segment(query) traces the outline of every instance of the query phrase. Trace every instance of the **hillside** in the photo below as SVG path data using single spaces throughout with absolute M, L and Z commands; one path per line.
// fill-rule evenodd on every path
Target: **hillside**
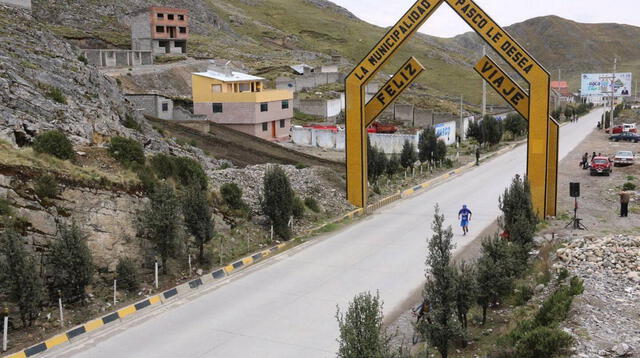
M 557 79 L 559 68 L 561 72 L 561 79 L 569 81 L 572 90 L 577 90 L 580 85 L 579 74 L 587 72 L 610 72 L 612 68 L 614 55 L 618 57 L 618 72 L 633 72 L 636 79 L 640 74 L 640 27 L 612 23 L 596 24 L 579 23 L 556 16 L 545 16 L 535 18 L 506 27 L 507 31 L 539 61 L 551 73 L 552 79 Z M 470 32 L 451 39 L 458 45 L 480 54 L 483 43 L 475 33 Z
M 326 0 L 229 0 L 219 1 L 197 0 L 134 0 L 130 1 L 102 0 L 77 1 L 59 0 L 34 0 L 34 16 L 48 23 L 53 31 L 86 46 L 128 47 L 130 42 L 127 13 L 151 5 L 163 5 L 188 8 L 191 15 L 192 34 L 189 49 L 190 55 L 200 58 L 207 57 L 225 58 L 242 62 L 250 69 L 257 70 L 300 62 L 316 64 L 329 62 L 332 55 L 340 55 L 346 60 L 345 69 L 359 60 L 380 37 L 386 29 L 362 21 L 346 10 Z M 581 24 L 554 16 L 547 16 L 533 19 L 507 27 L 508 31 L 557 78 L 557 69 L 562 69 L 562 79 L 569 79 L 573 88 L 577 89 L 579 73 L 587 71 L 610 71 L 612 54 L 617 54 L 621 62 L 620 70 L 640 73 L 640 45 L 636 40 L 640 35 L 640 28 L 626 25 L 610 24 Z M 480 103 L 480 79 L 470 66 L 480 57 L 482 43 L 474 33 L 467 33 L 451 39 L 443 39 L 420 34 L 414 37 L 385 70 L 389 74 L 410 55 L 415 55 L 428 70 L 418 79 L 425 91 L 421 94 L 439 98 L 442 108 L 456 109 L 454 104 L 462 93 L 469 103 Z M 497 96 L 491 95 L 490 102 L 500 102 Z M 274 73 L 266 77 L 275 77 L 281 73 Z M 452 101 L 447 104 L 442 99 Z

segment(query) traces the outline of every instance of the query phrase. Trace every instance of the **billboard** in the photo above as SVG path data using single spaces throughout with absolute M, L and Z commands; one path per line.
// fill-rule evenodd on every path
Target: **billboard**
M 581 81 L 581 96 L 611 96 L 611 83 L 614 78 L 613 73 L 601 73 L 599 74 L 582 74 Z M 615 90 L 615 96 L 619 97 L 622 96 L 630 96 L 632 85 L 632 73 L 615 73 L 615 80 L 613 86 Z
M 434 128 L 437 136 L 439 140 L 443 140 L 447 145 L 451 145 L 456 143 L 456 124 L 455 120 L 450 122 L 436 124 Z

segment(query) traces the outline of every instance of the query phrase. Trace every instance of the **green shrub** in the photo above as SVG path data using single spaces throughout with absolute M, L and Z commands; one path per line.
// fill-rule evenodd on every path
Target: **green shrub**
M 174 175 L 175 171 L 175 164 L 172 156 L 165 154 L 161 153 L 156 155 L 151 158 L 150 163 L 152 168 L 159 178 L 164 179 L 170 178 Z
M 59 192 L 58 187 L 58 183 L 55 177 L 51 175 L 47 174 L 39 177 L 35 182 L 34 190 L 37 196 L 41 199 L 55 198 Z
M 199 162 L 190 158 L 184 157 L 175 157 L 174 160 L 176 173 L 175 171 L 174 176 L 183 186 L 195 185 L 199 185 L 201 189 L 206 189 L 208 185 L 208 177 Z
M 116 270 L 117 287 L 121 289 L 125 290 L 129 292 L 134 292 L 139 289 L 138 272 L 135 261 L 129 258 L 121 258 L 118 263 Z
M 299 197 L 295 196 L 293 200 L 292 213 L 295 218 L 302 218 L 304 215 L 305 208 L 303 200 Z
M 523 336 L 521 340 L 519 340 L 515 347 L 515 358 L 550 358 L 568 348 L 573 344 L 573 338 L 569 334 L 557 328 L 541 327 L 537 327 Z
M 303 163 L 296 163 L 295 168 L 298 169 L 303 169 L 308 167 L 309 166 Z
M 152 193 L 155 189 L 159 182 L 151 168 L 146 165 L 136 172 L 139 180 L 140 180 L 143 190 L 147 193 Z
M 516 292 L 514 296 L 515 300 L 514 304 L 517 306 L 521 306 L 525 304 L 531 299 L 533 295 L 533 291 L 530 286 L 526 285 L 522 285 L 518 287 Z
M 582 294 L 584 290 L 583 280 L 582 280 L 576 276 L 575 276 L 571 278 L 569 290 L 570 290 L 570 294 L 574 296 Z
M 636 185 L 635 184 L 630 182 L 625 182 L 622 188 L 625 191 L 631 191 L 636 189 Z
M 47 90 L 46 96 L 55 101 L 62 104 L 67 104 L 67 100 L 66 97 L 62 91 L 58 88 L 53 86 L 49 86 Z
M 8 216 L 12 215 L 12 209 L 9 202 L 5 199 L 0 199 L 0 216 Z
M 569 271 L 565 268 L 563 268 L 565 267 L 561 268 L 558 274 L 558 278 L 557 278 L 559 282 L 561 282 L 565 280 L 569 275 Z
M 235 209 L 242 209 L 245 205 L 242 199 L 242 189 L 238 187 L 238 185 L 234 183 L 226 183 L 221 186 L 220 192 L 225 202 L 230 208 Z
M 139 132 L 142 131 L 142 128 L 140 124 L 129 114 L 127 114 L 126 117 L 125 122 L 124 120 L 123 126 L 127 128 L 132 129 Z
M 75 155 L 72 145 L 66 135 L 59 131 L 55 130 L 50 130 L 37 135 L 33 143 L 33 148 L 35 152 L 49 154 L 63 160 L 72 159 Z
M 132 139 L 121 137 L 113 137 L 109 146 L 109 152 L 112 157 L 125 166 L 144 165 L 145 161 L 144 151 L 142 145 L 136 141 Z
M 195 139 L 191 139 L 189 142 L 189 144 L 193 147 L 197 147 L 198 145 L 197 141 Z
M 319 211 L 320 213 L 320 208 L 318 203 L 316 199 L 312 197 L 306 197 L 304 201 L 305 206 L 307 207 L 314 212 L 318 213 Z
M 288 177 L 281 167 L 276 165 L 268 167 L 263 179 L 263 197 L 261 201 L 262 212 L 269 218 L 275 233 L 277 235 L 285 240 L 289 240 L 291 236 L 291 232 L 288 223 L 292 214 L 292 210 L 294 198 L 294 193 L 291 187 Z
M 82 54 L 77 57 L 78 60 L 86 65 L 88 64 L 88 59 Z
M 554 326 L 565 319 L 569 311 L 573 299 L 570 288 L 566 287 L 561 287 L 545 300 L 539 310 L 536 314 L 534 319 L 536 324 L 539 326 Z

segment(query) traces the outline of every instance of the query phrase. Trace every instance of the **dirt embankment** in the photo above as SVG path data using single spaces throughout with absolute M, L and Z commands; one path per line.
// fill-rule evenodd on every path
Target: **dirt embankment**
M 345 168 L 344 164 L 295 151 L 259 138 L 236 131 L 214 123 L 210 124 L 210 132 L 206 133 L 187 127 L 178 123 L 147 117 L 154 125 L 171 135 L 188 142 L 195 142 L 199 148 L 217 158 L 224 158 L 230 160 L 235 164 L 241 166 L 270 163 L 326 167 L 338 173 L 345 173 Z

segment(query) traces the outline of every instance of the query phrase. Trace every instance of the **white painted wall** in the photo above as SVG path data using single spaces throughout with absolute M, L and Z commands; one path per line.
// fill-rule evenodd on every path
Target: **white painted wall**
M 326 109 L 327 117 L 327 118 L 331 118 L 335 117 L 339 115 L 342 109 L 342 106 L 341 99 L 332 99 L 327 101 L 326 106 L 327 104 L 327 111 Z
M 443 140 L 448 145 L 455 144 L 456 140 L 456 121 L 449 121 L 451 122 L 440 123 L 435 125 L 436 134 L 439 140 Z
M 418 140 L 419 136 L 418 134 L 391 134 L 369 133 L 369 137 L 371 145 L 381 150 L 386 154 L 399 154 L 402 152 L 402 148 L 406 140 L 413 144 L 417 151 Z

